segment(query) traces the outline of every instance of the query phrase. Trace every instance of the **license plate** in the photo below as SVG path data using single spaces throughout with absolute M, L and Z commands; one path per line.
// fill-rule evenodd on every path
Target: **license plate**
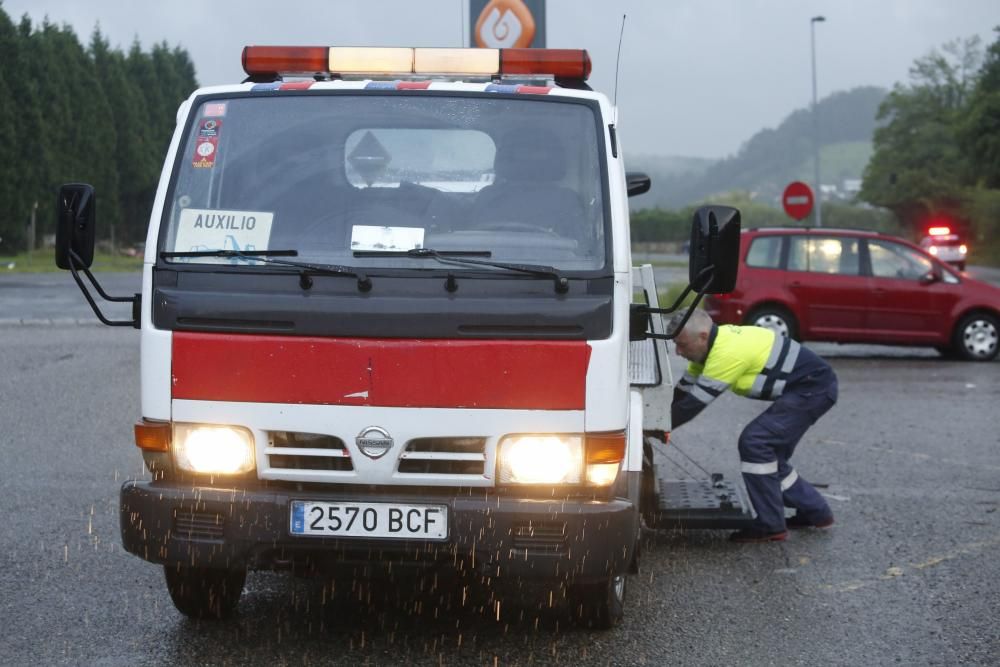
M 445 540 L 448 536 L 447 505 L 418 505 L 391 503 L 338 503 L 307 501 L 291 501 L 291 534 L 296 536 L 414 539 Z

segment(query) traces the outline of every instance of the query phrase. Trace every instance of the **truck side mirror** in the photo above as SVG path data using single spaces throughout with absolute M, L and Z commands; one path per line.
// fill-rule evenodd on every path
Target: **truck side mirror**
M 690 246 L 689 283 L 695 291 L 710 294 L 730 293 L 735 287 L 738 270 L 741 218 L 740 211 L 729 206 L 701 206 L 695 212 L 692 224 Z
M 651 179 L 647 174 L 639 172 L 626 172 L 627 188 L 628 197 L 644 194 L 651 189 Z
M 60 186 L 57 204 L 57 215 L 55 257 L 57 266 L 61 269 L 72 269 L 70 253 L 75 254 L 77 259 L 73 260 L 77 268 L 89 268 L 93 262 L 95 239 L 95 216 L 96 196 L 94 188 L 88 184 L 71 183 Z

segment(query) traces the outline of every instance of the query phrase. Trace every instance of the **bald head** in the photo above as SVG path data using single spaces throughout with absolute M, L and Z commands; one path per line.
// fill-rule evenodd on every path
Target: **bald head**
M 708 342 L 714 321 L 704 310 L 692 310 L 690 317 L 685 325 L 676 335 L 674 339 L 677 353 L 688 360 L 700 363 L 704 362 L 708 352 Z M 668 332 L 673 332 L 681 323 L 689 309 L 683 309 L 675 314 L 671 319 L 668 325 Z

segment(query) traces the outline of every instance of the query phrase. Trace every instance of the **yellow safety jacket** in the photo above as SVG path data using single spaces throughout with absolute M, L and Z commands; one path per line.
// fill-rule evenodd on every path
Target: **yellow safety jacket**
M 793 382 L 826 363 L 792 339 L 776 335 L 772 330 L 754 326 L 721 325 L 713 327 L 708 343 L 709 349 L 704 363 L 691 362 L 676 388 L 672 409 L 673 428 L 691 419 L 726 390 L 731 389 L 739 395 L 762 400 L 774 400 L 783 394 Z

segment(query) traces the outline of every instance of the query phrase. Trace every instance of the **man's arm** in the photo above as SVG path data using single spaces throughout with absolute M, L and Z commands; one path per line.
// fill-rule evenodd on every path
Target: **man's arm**
M 671 425 L 674 430 L 695 417 L 716 398 L 729 388 L 730 383 L 715 379 L 702 372 L 702 366 L 691 364 L 688 369 L 679 381 L 675 389 L 671 409 Z
M 696 399 L 689 393 L 678 387 L 674 391 L 673 401 L 671 407 L 671 428 L 675 429 L 692 419 L 703 410 L 706 404 L 702 403 Z

